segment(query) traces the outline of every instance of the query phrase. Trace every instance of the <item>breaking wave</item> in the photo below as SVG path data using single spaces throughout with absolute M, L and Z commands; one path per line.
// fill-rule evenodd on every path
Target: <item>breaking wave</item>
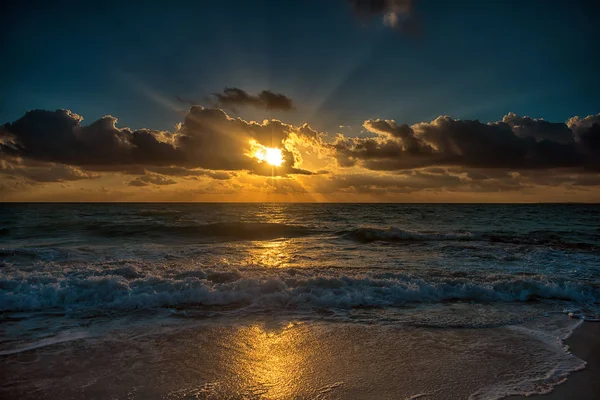
M 251 306 L 267 309 L 345 309 L 359 307 L 392 307 L 412 303 L 428 303 L 461 300 L 480 302 L 512 302 L 542 300 L 565 300 L 580 304 L 597 304 L 600 293 L 600 287 L 568 281 L 558 281 L 539 279 L 518 279 L 508 276 L 479 281 L 460 278 L 425 278 L 393 273 L 368 273 L 358 274 L 311 271 L 296 269 L 274 272 L 251 270 L 196 270 L 167 273 L 145 273 L 133 267 L 96 271 L 85 276 L 31 274 L 14 276 L 0 280 L 0 311 L 41 310 L 55 308 L 67 311 L 86 309 L 111 310 L 126 310 L 152 308 L 219 306 L 242 308 Z

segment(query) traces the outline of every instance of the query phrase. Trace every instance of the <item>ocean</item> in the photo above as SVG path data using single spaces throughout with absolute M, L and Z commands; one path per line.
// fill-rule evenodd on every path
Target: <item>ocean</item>
M 515 394 L 546 393 L 573 372 L 585 367 L 585 362 L 569 353 L 563 342 L 585 319 L 595 320 L 600 312 L 600 205 L 566 204 L 216 204 L 147 203 L 141 204 L 3 204 L 0 208 L 0 360 L 3 376 L 0 388 L 1 398 L 170 398 L 263 398 L 496 399 Z

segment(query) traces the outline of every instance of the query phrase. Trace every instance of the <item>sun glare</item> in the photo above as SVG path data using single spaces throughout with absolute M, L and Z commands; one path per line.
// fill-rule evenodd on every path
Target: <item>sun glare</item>
M 258 159 L 259 161 L 264 162 L 277 167 L 281 166 L 284 160 L 283 155 L 281 149 L 275 148 L 263 147 L 259 147 L 254 154 L 254 157 Z

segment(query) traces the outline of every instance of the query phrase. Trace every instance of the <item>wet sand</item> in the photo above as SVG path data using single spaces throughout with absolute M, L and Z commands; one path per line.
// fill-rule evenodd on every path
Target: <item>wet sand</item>
M 587 362 L 586 369 L 575 372 L 569 376 L 566 382 L 558 386 L 550 393 L 543 395 L 537 395 L 528 397 L 518 396 L 509 397 L 510 400 L 561 400 L 565 399 L 590 400 L 596 400 L 600 399 L 600 323 L 596 322 L 584 322 L 573 334 L 566 342 L 573 354 Z
M 510 329 L 426 329 L 360 324 L 261 320 L 223 324 L 202 324 L 178 328 L 154 326 L 135 330 L 127 329 L 107 335 L 64 342 L 0 357 L 0 368 L 3 372 L 3 382 L 0 386 L 0 397 L 7 399 L 91 399 L 114 398 L 139 399 L 291 399 L 394 399 L 421 398 L 446 400 L 467 398 L 478 390 L 510 380 L 537 376 L 548 369 L 547 362 L 557 356 L 539 340 Z M 584 327 L 574 339 L 579 338 L 591 329 Z M 582 372 L 583 381 L 590 382 L 589 372 Z M 490 398 L 483 392 L 477 398 Z

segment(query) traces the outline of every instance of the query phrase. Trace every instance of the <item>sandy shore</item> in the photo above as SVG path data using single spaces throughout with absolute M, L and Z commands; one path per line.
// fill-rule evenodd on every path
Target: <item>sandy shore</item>
M 509 346 L 514 336 L 505 337 L 483 330 L 432 331 L 354 324 L 301 323 L 264 321 L 255 323 L 208 324 L 186 329 L 169 330 L 151 329 L 147 332 L 126 331 L 99 338 L 62 343 L 30 351 L 0 357 L 0 369 L 6 372 L 0 390 L 0 399 L 100 399 L 107 398 L 132 399 L 293 399 L 405 399 L 420 395 L 432 398 L 463 399 L 480 387 L 496 382 L 489 360 Z M 510 357 L 498 361 L 493 367 L 510 374 L 514 359 Z M 536 354 L 532 352 L 516 361 L 520 366 Z M 489 369 L 464 367 L 488 365 Z M 444 394 L 438 389 L 444 387 Z
M 0 368 L 4 373 L 0 397 L 7 399 L 90 399 L 113 398 L 140 399 L 229 399 L 233 398 L 266 399 L 404 399 L 421 397 L 429 399 L 460 400 L 479 390 L 515 378 L 534 377 L 546 370 L 544 365 L 555 354 L 538 340 L 511 329 L 428 329 L 360 324 L 313 322 L 303 323 L 268 318 L 264 320 L 224 323 L 194 323 L 187 328 L 156 325 L 137 329 L 124 329 L 105 335 L 58 343 L 0 357 Z M 578 329 L 570 341 L 576 354 L 590 362 L 590 368 L 575 374 L 554 393 L 555 398 L 570 398 L 561 393 L 578 394 L 571 398 L 592 398 L 598 368 L 598 325 L 587 324 Z M 591 338 L 595 336 L 595 359 L 589 357 Z M 487 398 L 485 392 L 478 398 Z
M 569 376 L 566 382 L 558 386 L 551 392 L 547 394 L 527 397 L 519 396 L 514 396 L 507 398 L 511 400 L 526 399 L 553 400 L 575 399 L 580 400 L 600 400 L 600 323 L 594 322 L 584 322 L 573 334 L 566 342 L 573 354 L 587 362 L 585 370 L 578 371 Z

